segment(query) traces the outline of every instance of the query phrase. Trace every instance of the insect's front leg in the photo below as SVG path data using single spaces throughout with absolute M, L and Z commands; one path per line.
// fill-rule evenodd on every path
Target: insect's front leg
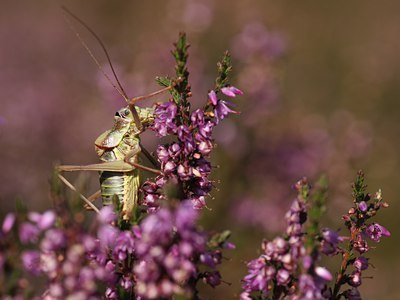
M 159 175 L 163 175 L 163 172 L 160 170 L 151 168 L 137 163 L 137 157 L 141 151 L 141 148 L 138 144 L 134 149 L 125 156 L 124 161 L 132 166 L 137 168 L 143 170 Z

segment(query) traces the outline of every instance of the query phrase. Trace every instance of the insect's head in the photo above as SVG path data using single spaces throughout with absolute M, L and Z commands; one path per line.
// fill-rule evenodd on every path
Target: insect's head
M 134 119 L 132 112 L 129 108 L 129 105 L 118 110 L 115 114 L 115 118 L 118 119 L 122 119 L 133 123 Z

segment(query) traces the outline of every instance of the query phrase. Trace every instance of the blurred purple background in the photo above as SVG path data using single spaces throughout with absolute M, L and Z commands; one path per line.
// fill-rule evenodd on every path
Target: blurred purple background
M 399 221 L 395 213 L 399 208 L 397 187 L 398 181 L 400 114 L 400 76 L 399 3 L 395 1 L 337 1 L 329 3 L 314 0 L 300 2 L 249 0 L 123 1 L 101 1 L 43 1 L 39 2 L 15 1 L 3 3 L 0 13 L 0 154 L 2 165 L 0 176 L 0 215 L 14 209 L 16 199 L 22 199 L 32 209 L 41 210 L 51 206 L 48 196 L 48 183 L 54 163 L 83 164 L 97 162 L 93 144 L 98 135 L 111 127 L 115 110 L 124 105 L 123 101 L 104 78 L 62 18 L 61 2 L 82 18 L 96 31 L 106 45 L 125 89 L 131 97 L 159 89 L 154 80 L 155 76 L 173 74 L 173 60 L 169 52 L 180 31 L 186 31 L 191 45 L 189 62 L 194 106 L 204 100 L 215 79 L 215 64 L 226 48 L 232 51 L 234 65 L 233 82 L 246 93 L 238 108 L 243 114 L 227 120 L 216 134 L 218 153 L 214 156 L 215 174 L 219 189 L 207 203 L 211 210 L 204 212 L 203 225 L 209 229 L 232 229 L 237 250 L 229 255 L 223 271 L 224 279 L 233 284 L 203 291 L 211 299 L 236 299 L 240 288 L 240 278 L 246 273 L 244 261 L 256 256 L 262 237 L 271 237 L 283 227 L 283 215 L 294 195 L 290 185 L 303 176 L 315 181 L 322 173 L 327 175 L 331 186 L 329 208 L 325 223 L 335 226 L 351 201 L 350 184 L 359 168 L 365 169 L 370 192 L 382 187 L 384 197 L 393 207 L 380 215 L 394 237 L 384 241 L 372 259 L 375 278 L 361 287 L 366 299 L 394 299 L 400 292 L 394 273 L 400 269 L 400 261 L 396 256 Z M 107 69 L 106 60 L 98 45 L 77 23 L 75 27 Z M 147 132 L 143 142 L 153 151 L 156 140 Z M 97 183 L 97 175 L 91 174 L 93 189 Z M 167 100 L 163 95 L 152 101 Z

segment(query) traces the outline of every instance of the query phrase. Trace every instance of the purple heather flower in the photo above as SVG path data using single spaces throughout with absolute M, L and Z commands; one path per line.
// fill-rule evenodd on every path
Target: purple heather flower
M 192 205 L 187 201 L 183 201 L 178 209 L 176 210 L 175 215 L 175 220 L 177 228 L 179 231 L 183 231 L 190 228 L 193 229 L 194 225 L 198 218 L 198 213 L 197 211 L 193 209 Z
M 240 300 L 251 300 L 253 299 L 250 294 L 249 292 L 245 291 L 246 292 L 242 292 L 240 295 Z
M 367 269 L 369 264 L 368 261 L 369 259 L 365 257 L 361 256 L 360 256 L 356 258 L 353 264 L 353 265 L 358 271 L 362 271 Z
M 368 206 L 366 202 L 364 201 L 362 201 L 358 203 L 358 209 L 362 212 L 366 212 L 368 208 Z
M 216 123 L 218 124 L 219 120 L 221 120 L 225 118 L 229 113 L 238 114 L 240 113 L 238 112 L 233 110 L 227 105 L 232 105 L 232 104 L 226 101 L 220 100 L 215 108 Z
M 19 228 L 19 237 L 20 241 L 24 244 L 31 243 L 36 243 L 38 240 L 38 236 L 39 238 L 40 231 L 37 226 L 32 224 L 32 223 L 25 222 L 21 224 Z
M 104 225 L 100 227 L 97 233 L 98 238 L 99 238 L 101 244 L 106 247 L 112 248 L 118 235 L 118 230 L 116 227 L 109 225 Z
M 247 265 L 249 270 L 249 274 L 244 277 L 243 282 L 244 280 L 243 288 L 246 292 L 259 291 L 264 292 L 266 295 L 268 292 L 268 281 L 273 280 L 276 273 L 275 267 L 266 265 L 266 261 L 262 256 L 257 259 L 250 261 Z
M 290 274 L 287 270 L 283 269 L 279 269 L 276 275 L 276 278 L 278 285 L 287 285 L 289 283 L 290 279 Z
M 201 196 L 197 197 L 193 197 L 190 199 L 193 205 L 193 208 L 197 210 L 199 210 L 205 207 L 206 207 L 206 203 L 205 198 L 204 196 Z
M 194 183 L 193 190 L 194 194 L 198 196 L 204 196 L 208 194 L 211 191 L 212 187 L 212 183 L 205 177 L 199 177 L 201 178 L 197 178 Z
M 191 278 L 195 279 L 197 275 L 196 262 L 201 261 L 205 262 L 213 268 L 217 264 L 221 262 L 222 257 L 218 251 L 210 252 L 206 252 L 206 236 L 196 228 L 195 223 L 199 214 L 193 208 L 191 203 L 187 201 L 182 203 L 174 210 L 167 208 L 161 208 L 155 213 L 147 216 L 140 225 L 141 236 L 137 238 L 136 247 L 136 253 L 137 261 L 134 267 L 134 274 L 137 281 L 135 287 L 137 295 L 147 298 L 168 298 L 175 294 L 181 294 L 186 291 L 182 288 Z M 208 279 L 210 285 L 217 284 L 218 280 L 215 274 Z
M 15 214 L 11 213 L 8 213 L 4 219 L 2 226 L 2 230 L 4 234 L 7 234 L 12 228 L 14 224 L 16 219 Z
M 299 280 L 298 289 L 300 293 L 299 298 L 294 298 L 297 299 L 311 299 L 315 300 L 324 299 L 321 294 L 321 289 L 315 281 L 313 277 L 311 275 L 307 274 L 301 274 L 299 278 Z
M 197 167 L 196 165 L 196 169 L 201 175 L 202 176 L 206 176 L 210 174 L 211 172 L 211 163 L 205 159 L 203 158 L 196 160 Z
M 192 176 L 193 172 L 192 167 L 189 166 L 187 162 L 183 163 L 185 164 L 180 164 L 177 168 L 177 173 L 181 180 L 184 181 L 190 180 Z
M 193 126 L 198 127 L 200 125 L 204 124 L 205 120 L 204 119 L 204 114 L 203 110 L 199 109 L 198 109 L 193 112 L 192 111 L 191 117 L 191 121 Z
M 106 298 L 106 299 L 110 300 L 114 300 L 119 299 L 117 290 L 116 288 L 112 288 L 108 287 L 106 290 L 105 294 Z
M 99 214 L 97 216 L 97 220 L 102 224 L 109 224 L 116 220 L 117 216 L 112 205 L 108 205 L 106 206 L 105 206 L 101 209 Z
M 176 167 L 176 166 L 175 162 L 171 161 L 167 161 L 169 162 L 166 162 L 162 169 L 163 169 L 163 170 L 166 175 L 170 174 L 175 171 Z
M 224 242 L 223 247 L 224 249 L 228 249 L 231 250 L 236 249 L 236 245 L 230 242 Z
M 366 235 L 367 233 L 368 237 L 374 241 L 379 242 L 381 237 L 383 236 L 388 237 L 390 236 L 390 232 L 384 227 L 381 225 L 377 223 L 373 223 L 369 225 L 366 230 Z
M 214 90 L 211 90 L 208 94 L 210 102 L 211 100 L 212 105 L 216 106 L 218 101 L 217 95 L 216 94 Z
M 221 276 L 219 272 L 217 271 L 213 272 L 207 272 L 204 274 L 203 281 L 207 284 L 208 284 L 213 287 L 214 287 L 218 286 L 221 282 Z
M 151 246 L 150 242 L 156 242 L 159 244 L 166 244 L 170 240 L 173 233 L 172 230 L 173 225 L 172 221 L 172 216 L 169 210 L 165 209 L 161 209 L 155 214 L 150 215 L 144 219 L 140 226 L 141 230 L 141 237 L 140 241 L 143 241 L 138 244 L 137 251 L 142 254 L 146 253 Z
M 63 289 L 61 285 L 62 284 L 57 283 L 53 283 L 49 285 L 48 290 L 49 295 L 53 298 L 50 299 L 58 299 L 62 298 L 62 297 L 64 293 Z M 44 299 L 46 299 L 45 297 Z
M 66 245 L 66 237 L 64 232 L 60 229 L 50 229 L 45 232 L 45 235 L 41 242 L 41 246 L 40 246 L 43 251 L 54 251 L 59 250 Z
M 343 293 L 345 298 L 349 300 L 362 300 L 360 293 L 356 287 L 352 287 L 354 288 L 347 290 Z
M 362 282 L 361 277 L 361 272 L 357 270 L 358 271 L 354 271 L 349 277 L 348 280 L 348 284 L 352 286 L 352 287 L 356 287 L 360 286 Z
M 56 218 L 56 214 L 52 211 L 47 211 L 42 214 L 34 212 L 29 213 L 28 216 L 29 220 L 37 224 L 38 228 L 42 230 L 45 230 L 49 228 L 54 225 Z
M 169 146 L 168 151 L 169 156 L 173 158 L 176 158 L 181 152 L 181 146 L 177 143 L 173 143 L 173 144 Z
M 207 252 L 200 255 L 200 260 L 203 264 L 213 268 L 214 266 L 215 268 L 216 264 L 212 255 L 208 252 Z
M 330 229 L 329 228 L 326 228 L 322 229 L 322 235 L 323 239 L 327 242 L 335 245 L 343 241 L 343 238 L 339 236 L 338 232 Z
M 199 126 L 199 132 L 204 138 L 209 139 L 211 138 L 212 131 L 213 129 L 214 123 L 210 121 L 208 121 Z
M 162 137 L 175 132 L 176 126 L 174 122 L 177 112 L 177 108 L 176 104 L 172 101 L 168 101 L 160 104 L 156 107 L 155 112 L 156 117 L 154 121 L 153 128 L 157 133 L 158 135 Z
M 336 255 L 338 252 L 338 244 L 342 242 L 343 238 L 339 236 L 338 232 L 325 227 L 322 231 L 321 252 L 329 256 Z
M 205 156 L 210 154 L 213 148 L 213 145 L 211 141 L 203 141 L 199 143 L 198 148 L 199 152 Z
M 358 235 L 358 236 L 354 242 L 353 241 L 353 246 L 355 250 L 362 254 L 363 253 L 367 252 L 369 249 L 369 247 L 366 241 L 362 239 L 361 235 Z
M 243 95 L 243 92 L 235 87 L 233 86 L 229 86 L 221 88 L 221 92 L 226 95 L 230 97 L 236 97 L 238 95 Z
M 127 291 L 130 290 L 130 289 L 133 285 L 133 279 L 128 276 L 123 276 L 120 283 L 121 283 L 122 288 Z
M 192 139 L 192 135 L 190 130 L 188 126 L 186 125 L 180 125 L 177 129 L 177 133 L 179 140 L 183 142 L 187 141 L 191 141 Z
M 28 250 L 24 252 L 21 254 L 22 263 L 25 269 L 35 275 L 38 275 L 40 272 L 40 253 L 37 251 L 32 250 Z
M 313 258 L 309 255 L 307 255 L 303 257 L 302 263 L 305 270 L 309 270 L 311 267 L 314 261 Z
M 167 149 L 163 146 L 158 146 L 157 151 L 156 149 L 157 155 L 157 156 L 160 162 L 165 163 L 170 159 L 170 155 Z
M 134 238 L 132 232 L 128 231 L 122 231 L 124 232 L 120 232 L 120 233 L 116 239 L 115 244 L 112 250 L 114 259 L 121 262 L 122 262 L 131 254 L 134 252 Z
M 315 271 L 315 274 L 320 278 L 326 281 L 331 281 L 333 277 L 332 276 L 330 272 L 325 268 L 323 267 L 317 266 L 314 271 Z

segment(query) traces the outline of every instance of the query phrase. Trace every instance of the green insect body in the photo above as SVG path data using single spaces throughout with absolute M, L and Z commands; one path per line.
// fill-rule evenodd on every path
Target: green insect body
M 134 163 L 138 164 L 140 160 L 138 156 L 141 150 L 139 134 L 143 131 L 137 127 L 131 111 L 129 107 L 125 107 L 116 112 L 114 125 L 112 129 L 105 132 L 98 137 L 95 142 L 95 148 L 100 160 L 106 163 L 116 162 Z M 134 209 L 138 202 L 138 192 L 140 185 L 140 170 L 133 167 L 131 171 L 117 172 L 119 171 L 100 171 L 100 178 L 101 194 L 103 205 L 111 205 L 114 195 L 118 196 L 119 200 L 122 205 L 122 212 L 124 219 L 129 219 Z M 136 107 L 142 126 L 148 126 L 154 119 L 154 108 L 144 108 Z

